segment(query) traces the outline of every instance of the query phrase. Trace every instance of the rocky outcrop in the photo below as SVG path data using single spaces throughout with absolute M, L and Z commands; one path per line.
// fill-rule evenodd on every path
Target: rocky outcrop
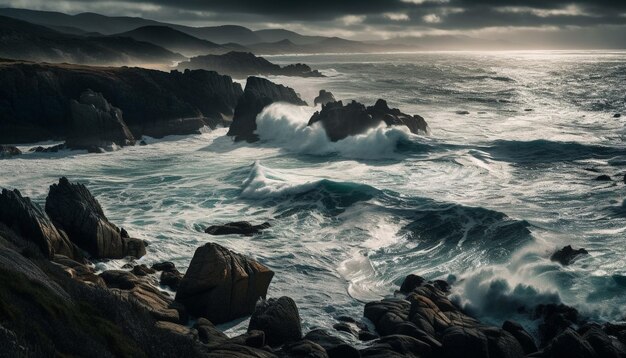
M 342 101 L 330 102 L 322 106 L 322 110 L 315 113 L 309 121 L 308 125 L 310 126 L 318 122 L 322 125 L 331 141 L 337 141 L 347 137 L 364 133 L 370 129 L 377 127 L 383 123 L 388 126 L 406 126 L 411 132 L 416 134 L 427 132 L 428 128 L 424 119 L 418 115 L 412 116 L 403 113 L 397 109 L 390 109 L 384 100 L 379 99 L 374 106 L 366 108 L 363 104 L 353 101 L 344 106 Z
M 153 137 L 198 133 L 200 128 L 212 121 L 220 121 L 233 115 L 233 111 L 242 92 L 241 86 L 229 77 L 203 70 L 179 72 L 173 71 L 169 73 L 139 68 L 122 67 L 118 68 L 85 66 L 61 64 L 42 64 L 5 60 L 0 63 L 0 99 L 0 143 L 25 143 L 53 139 L 66 139 L 73 127 L 71 102 L 88 89 L 101 94 L 110 103 L 122 111 L 125 122 L 135 138 L 145 135 Z
M 274 274 L 270 269 L 252 259 L 233 252 L 215 243 L 208 243 L 197 249 L 185 274 L 179 286 L 176 296 L 176 300 L 184 305 L 192 315 L 204 317 L 217 324 L 229 321 L 252 313 L 259 298 L 265 298 L 269 285 Z
M 80 259 L 82 256 L 79 249 L 70 241 L 65 232 L 58 230 L 48 216 L 38 205 L 34 203 L 27 197 L 23 197 L 17 189 L 12 191 L 4 189 L 0 195 L 0 221 L 10 228 L 18 235 L 34 243 L 42 252 L 47 258 L 52 258 L 56 255 L 64 255 L 71 258 Z
M 130 272 L 122 270 L 109 270 L 100 274 L 100 276 L 106 284 L 109 289 L 124 299 L 138 303 L 149 312 L 156 320 L 178 323 L 185 323 L 187 319 L 186 313 L 183 307 L 177 303 L 165 293 L 150 284 L 146 278 L 138 276 Z
M 0 145 L 0 159 L 4 158 L 8 158 L 14 156 L 22 154 L 22 153 L 17 147 L 8 145 Z
M 74 100 L 70 102 L 72 125 L 71 131 L 66 140 L 66 146 L 72 149 L 105 148 L 110 148 L 114 145 L 122 146 L 135 145 L 135 140 L 123 119 L 122 112 L 119 108 L 113 106 L 100 94 L 89 89 L 81 94 L 78 101 Z
M 252 141 L 258 140 L 258 137 L 253 133 L 256 129 L 256 116 L 267 106 L 276 102 L 284 102 L 299 105 L 307 105 L 293 89 L 273 83 L 269 80 L 257 77 L 249 77 L 243 94 L 240 98 L 235 109 L 233 120 L 227 135 L 235 137 L 237 141 L 241 140 Z
M 84 185 L 70 183 L 67 178 L 62 177 L 57 184 L 51 185 L 45 208 L 46 212 L 56 225 L 64 230 L 71 241 L 94 257 L 99 258 L 122 258 L 127 256 L 140 257 L 145 254 L 145 244 L 142 240 L 124 237 L 120 228 L 109 222 L 99 204 Z
M 323 90 L 323 89 L 319 91 L 319 95 L 314 99 L 314 103 L 315 105 L 320 104 L 323 106 L 329 103 L 336 102 L 336 100 L 333 94 L 329 91 Z
M 264 332 L 267 343 L 271 346 L 279 346 L 285 343 L 300 340 L 302 336 L 301 322 L 298 309 L 293 299 L 284 296 L 277 299 L 271 298 L 267 300 L 260 301 L 256 306 L 256 308 L 250 319 L 248 331 L 258 330 Z
M 250 236 L 261 233 L 261 231 L 272 226 L 267 222 L 257 225 L 252 225 L 251 223 L 244 221 L 239 222 L 234 222 L 226 224 L 220 225 L 214 225 L 210 226 L 205 229 L 205 233 L 213 235 L 226 235 L 235 234 L 239 235 Z
M 570 264 L 574 261 L 579 257 L 584 255 L 588 255 L 588 251 L 583 248 L 577 249 L 573 249 L 571 245 L 568 245 L 553 253 L 550 258 L 552 261 L 556 261 L 565 266 Z
M 251 53 L 247 52 L 242 52 L 233 51 L 220 55 L 207 55 L 194 57 L 186 62 L 181 62 L 177 67 L 182 70 L 189 69 L 200 69 L 209 70 L 239 78 L 244 78 L 255 75 L 277 75 L 307 77 L 324 77 L 322 74 L 306 65 L 301 63 L 288 65 L 284 67 L 274 64 L 262 57 L 258 57 Z
M 183 275 L 178 270 L 172 262 L 163 262 L 152 265 L 152 270 L 157 271 L 161 271 L 159 283 L 162 285 L 167 286 L 174 290 L 177 290 L 182 279 Z

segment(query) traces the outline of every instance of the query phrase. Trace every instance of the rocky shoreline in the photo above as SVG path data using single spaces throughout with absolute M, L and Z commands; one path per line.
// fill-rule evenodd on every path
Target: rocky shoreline
M 364 304 L 363 317 L 338 317 L 333 327 L 319 327 L 303 333 L 296 301 L 270 289 L 274 271 L 259 262 L 211 242 L 198 247 L 184 275 L 170 261 L 149 266 L 133 263 L 135 259 L 149 254 L 148 243 L 131 237 L 127 231 L 110 222 L 98 202 L 84 185 L 62 178 L 51 186 L 44 210 L 16 190 L 3 189 L 0 195 L 0 336 L 1 356 L 51 356 L 56 355 L 99 356 L 272 357 L 620 357 L 626 356 L 626 323 L 593 323 L 581 316 L 574 308 L 556 304 L 536 306 L 526 314 L 538 323 L 538 336 L 532 336 L 517 322 L 507 321 L 500 327 L 489 326 L 468 315 L 448 297 L 455 287 L 443 280 L 428 281 L 414 273 L 406 277 L 394 296 Z M 249 317 L 248 332 L 240 336 L 228 337 L 213 325 Z M 206 233 L 219 234 L 221 230 L 244 235 L 253 233 L 247 229 L 265 229 L 269 224 L 256 225 L 241 222 L 211 227 Z M 93 264 L 108 259 L 124 259 L 128 262 L 121 269 L 98 272 Z M 585 252 L 567 247 L 555 253 L 554 260 L 568 263 Z M 81 346 L 71 343 L 81 339 Z

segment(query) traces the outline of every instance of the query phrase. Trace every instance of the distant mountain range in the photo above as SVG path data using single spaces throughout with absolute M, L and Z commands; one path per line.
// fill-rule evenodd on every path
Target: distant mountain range
M 101 36 L 83 36 L 64 33 L 42 26 L 8 17 L 0 16 L 0 57 L 36 61 L 63 62 L 98 65 L 156 64 L 168 63 L 183 60 L 183 56 L 151 43 L 138 41 L 129 37 Z

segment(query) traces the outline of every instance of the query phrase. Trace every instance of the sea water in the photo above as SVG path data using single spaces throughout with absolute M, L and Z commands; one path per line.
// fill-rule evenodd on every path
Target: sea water
M 626 113 L 626 52 L 527 52 L 379 54 L 280 56 L 270 58 L 280 64 L 303 62 L 327 75 L 323 78 L 269 77 L 293 88 L 312 106 L 298 107 L 280 103 L 269 106 L 257 118 L 259 143 L 234 143 L 222 128 L 198 135 L 147 139 L 148 145 L 131 147 L 103 154 L 63 151 L 56 153 L 30 153 L 0 162 L 0 187 L 17 188 L 43 206 L 49 186 L 61 176 L 86 184 L 99 201 L 111 221 L 127 229 L 130 234 L 149 241 L 148 254 L 137 263 L 172 261 L 184 272 L 197 246 L 213 241 L 258 260 L 276 272 L 268 296 L 290 296 L 297 302 L 305 330 L 315 327 L 330 327 L 339 315 L 362 316 L 364 302 L 391 296 L 408 273 L 417 273 L 429 279 L 446 279 L 453 283 L 452 298 L 474 316 L 497 325 L 506 319 L 518 319 L 532 329 L 532 320 L 528 314 L 536 304 L 563 302 L 598 320 L 622 320 L 626 312 L 626 186 L 622 180 L 626 171 L 625 118 L 614 118 L 614 113 Z M 337 99 L 373 104 L 379 97 L 406 113 L 423 115 L 429 125 L 428 135 L 415 135 L 402 128 L 374 128 L 368 133 L 332 143 L 319 125 L 307 127 L 319 89 L 331 90 Z M 254 237 L 211 236 L 202 232 L 206 226 L 241 220 L 271 223 L 271 228 Z M 550 260 L 553 251 L 568 244 L 586 248 L 590 253 L 566 267 Z M 231 335 L 246 329 L 245 320 L 224 326 Z M 125 262 L 118 259 L 97 265 L 101 269 L 121 267 Z M 593 180 L 601 174 L 611 175 L 613 182 Z

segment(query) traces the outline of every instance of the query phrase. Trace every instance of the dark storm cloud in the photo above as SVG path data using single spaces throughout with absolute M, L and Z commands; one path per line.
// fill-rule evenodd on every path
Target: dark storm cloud
M 341 29 L 358 29 L 366 26 L 377 27 L 382 31 L 390 29 L 420 27 L 449 30 L 481 29 L 487 27 L 516 27 L 626 25 L 626 0 L 420 0 L 222 0 L 106 0 L 102 1 L 84 0 L 0 0 L 0 4 L 15 7 L 30 7 L 51 10 L 63 3 L 71 12 L 94 11 L 105 8 L 108 14 L 141 16 L 183 23 L 213 22 L 218 21 L 262 26 L 263 23 L 287 23 Z

